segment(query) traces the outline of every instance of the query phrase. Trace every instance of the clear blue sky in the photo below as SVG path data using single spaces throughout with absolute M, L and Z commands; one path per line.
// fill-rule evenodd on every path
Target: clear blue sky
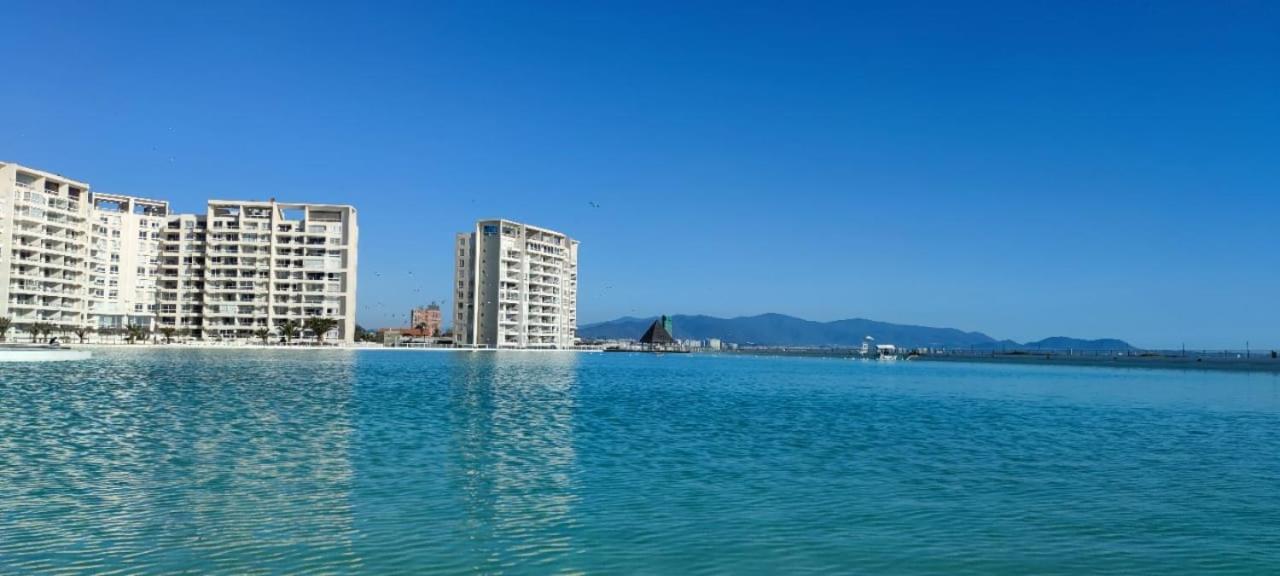
M 1163 2 L 853 3 L 624 3 L 406 2 L 369 9 L 360 3 L 168 2 L 4 2 L 0 157 L 87 180 L 98 190 L 172 199 L 181 210 L 196 210 L 207 197 L 355 203 L 361 212 L 360 323 L 370 327 L 403 323 L 410 305 L 448 297 L 452 236 L 482 217 L 508 217 L 560 229 L 582 240 L 580 320 L 663 313 L 733 315 L 778 312 L 819 320 L 853 317 L 980 330 L 999 338 L 1122 337 L 1144 346 L 1280 347 L 1280 4 L 1265 2 Z

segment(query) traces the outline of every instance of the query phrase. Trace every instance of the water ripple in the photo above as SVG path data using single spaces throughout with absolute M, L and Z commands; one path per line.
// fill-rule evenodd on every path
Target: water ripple
M 0 572 L 61 574 L 216 573 L 554 573 L 727 574 L 760 573 L 1267 573 L 1280 564 L 1280 387 L 1275 376 L 983 365 L 871 364 L 819 360 L 530 354 L 117 350 L 82 364 L 9 365 L 0 372 Z

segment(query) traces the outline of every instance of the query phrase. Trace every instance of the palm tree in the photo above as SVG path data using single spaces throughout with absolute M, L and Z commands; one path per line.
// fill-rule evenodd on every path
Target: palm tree
M 148 335 L 147 330 L 142 326 L 133 324 L 129 324 L 125 327 L 126 333 L 126 339 L 129 344 L 133 344 L 140 340 L 145 340 Z
M 78 338 L 81 344 L 85 343 L 87 336 L 93 329 L 90 327 L 86 327 L 82 326 L 74 329 L 73 332 Z
M 291 343 L 293 339 L 297 337 L 301 329 L 295 320 L 287 320 L 279 326 L 280 335 L 284 338 L 286 344 Z
M 11 328 L 12 322 L 11 318 L 7 317 L 0 317 L 0 342 L 5 342 L 5 335 L 10 328 Z
M 47 341 L 51 337 L 54 332 L 56 328 L 53 324 L 47 323 L 41 323 L 42 331 L 44 335 L 43 339 Z
M 28 331 L 30 332 L 33 343 L 38 342 L 41 334 L 50 335 L 53 328 L 51 324 L 40 322 L 30 324 Z
M 261 339 L 263 344 L 267 346 L 271 332 L 267 328 L 263 327 L 256 330 L 254 334 L 257 338 Z
M 335 319 L 316 316 L 307 319 L 304 326 L 315 335 L 317 345 L 323 345 L 324 334 L 334 329 L 338 323 Z
M 355 335 L 355 339 L 358 341 L 364 341 L 373 339 L 371 333 L 359 325 L 357 324 L 354 331 Z
M 164 339 L 166 344 L 170 344 L 172 341 L 172 339 L 176 332 L 176 328 L 165 326 L 160 329 L 160 333 L 161 333 Z

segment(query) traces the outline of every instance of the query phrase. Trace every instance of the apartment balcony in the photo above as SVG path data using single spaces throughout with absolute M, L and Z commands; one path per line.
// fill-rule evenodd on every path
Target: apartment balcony
M 30 211 L 15 207 L 13 220 L 18 223 L 28 223 L 43 227 L 46 233 L 51 236 L 59 234 L 76 233 L 83 224 L 83 219 L 75 221 L 47 213 L 42 215 Z
M 19 250 L 37 253 L 53 257 L 69 257 L 68 255 L 75 256 L 79 260 L 83 260 L 87 252 L 84 248 L 69 246 L 55 246 L 45 243 L 18 242 L 12 246 Z
M 17 195 L 15 204 L 19 206 L 28 206 L 55 212 L 70 217 L 82 217 L 81 210 L 83 205 L 78 201 L 49 196 L 47 192 L 43 194 L 33 190 L 23 192 Z
M 559 289 L 560 285 L 558 283 L 554 283 L 541 279 L 536 280 L 531 278 L 527 283 L 531 286 L 537 286 L 548 289 Z
M 76 248 L 85 248 L 87 243 L 82 234 L 78 234 L 74 230 L 70 231 L 52 231 L 46 230 L 42 224 L 37 226 L 18 226 L 13 229 L 13 235 L 18 238 L 23 238 L 40 241 L 45 241 L 64 242 Z
M 266 316 L 268 312 L 211 312 L 207 310 L 202 315 L 204 319 L 212 321 L 217 320 L 224 322 L 230 321 L 235 322 L 253 321 Z
M 17 256 L 12 261 L 22 267 L 34 268 L 42 270 L 60 270 L 67 272 L 79 273 L 83 269 L 77 264 L 68 264 L 64 262 L 56 262 L 50 261 L 40 258 Z M 75 278 L 80 278 L 77 274 Z
M 41 295 L 61 295 L 78 298 L 79 291 L 62 288 L 55 288 L 48 285 L 33 283 L 10 283 L 10 291 L 13 293 L 19 293 Z
M 81 281 L 73 279 L 66 279 L 56 276 L 48 276 L 36 273 L 28 273 L 16 272 L 12 274 L 11 279 L 47 285 L 54 284 L 74 287 L 78 289 L 84 285 Z
M 80 314 L 68 314 L 56 312 L 37 311 L 23 314 L 14 314 L 9 317 L 15 325 L 27 325 L 38 322 L 52 324 L 59 327 L 76 327 L 84 325 Z
M 32 300 L 14 299 L 9 299 L 9 305 L 13 310 L 21 309 L 45 311 L 79 312 L 81 309 L 80 305 L 57 302 L 44 302 Z

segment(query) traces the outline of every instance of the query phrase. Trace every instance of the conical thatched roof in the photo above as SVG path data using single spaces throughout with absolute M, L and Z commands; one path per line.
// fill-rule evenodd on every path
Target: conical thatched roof
M 644 344 L 673 344 L 675 341 L 671 335 L 664 326 L 662 320 L 658 319 L 652 324 L 640 339 L 640 342 Z

